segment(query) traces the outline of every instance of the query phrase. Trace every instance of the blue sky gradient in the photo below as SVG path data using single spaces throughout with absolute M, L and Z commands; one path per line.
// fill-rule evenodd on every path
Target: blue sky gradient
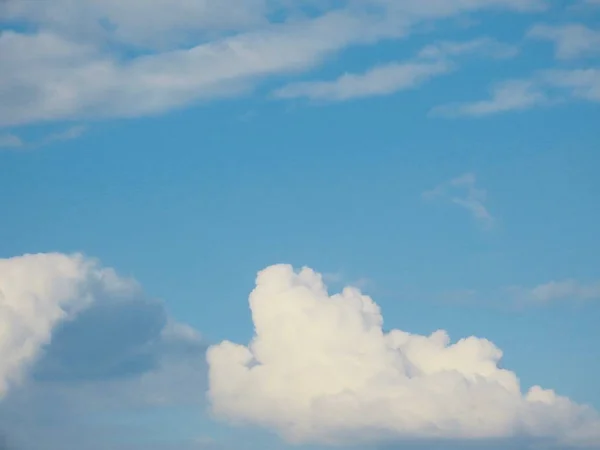
M 385 328 L 427 335 L 444 328 L 454 341 L 472 335 L 489 339 L 503 351 L 502 366 L 518 374 L 523 391 L 538 384 L 600 411 L 600 327 L 600 176 L 600 5 L 595 1 L 411 1 L 400 6 L 388 1 L 300 3 L 228 0 L 223 8 L 210 1 L 203 11 L 185 10 L 193 1 L 176 0 L 171 16 L 155 0 L 118 9 L 89 0 L 67 12 L 64 0 L 31 11 L 24 0 L 7 0 L 0 11 L 0 149 L 0 257 L 9 265 L 17 256 L 33 253 L 82 253 L 137 281 L 144 292 L 116 305 L 92 288 L 96 304 L 70 321 L 52 326 L 52 339 L 40 343 L 38 352 L 0 399 L 0 430 L 14 449 L 285 449 L 295 447 L 276 427 L 242 426 L 212 417 L 204 394 L 209 387 L 205 349 L 224 340 L 247 344 L 255 331 L 247 301 L 258 271 L 278 263 L 312 267 L 334 291 L 356 284 L 381 307 Z M 518 437 L 517 442 L 483 439 L 473 449 L 514 449 L 537 444 Z M 188 324 L 201 338 L 163 333 L 174 322 Z M 432 443 L 394 440 L 391 448 L 416 449 Z M 388 448 L 383 437 L 365 444 L 365 448 Z M 443 439 L 442 448 L 464 447 L 465 442 Z M 198 56 L 197 45 L 212 46 L 210 56 Z M 101 18 L 116 26 L 95 29 Z M 330 448 L 317 441 L 306 449 Z

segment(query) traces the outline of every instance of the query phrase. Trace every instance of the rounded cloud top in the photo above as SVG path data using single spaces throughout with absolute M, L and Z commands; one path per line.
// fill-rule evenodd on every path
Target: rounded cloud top
M 209 396 L 214 414 L 227 420 L 252 424 L 274 429 L 293 442 L 355 443 L 359 440 L 374 441 L 455 439 L 460 440 L 516 438 L 522 437 L 549 440 L 557 444 L 592 446 L 600 443 L 600 418 L 596 411 L 536 386 L 523 394 L 516 373 L 498 367 L 503 352 L 488 340 L 471 337 L 452 343 L 446 332 L 441 330 L 427 336 L 416 335 L 396 329 L 384 333 L 380 307 L 370 298 L 351 286 L 330 297 L 320 275 L 307 267 L 297 272 L 289 265 L 274 265 L 260 272 L 249 299 L 256 335 L 247 347 L 226 341 L 210 348 L 207 354 L 209 366 Z

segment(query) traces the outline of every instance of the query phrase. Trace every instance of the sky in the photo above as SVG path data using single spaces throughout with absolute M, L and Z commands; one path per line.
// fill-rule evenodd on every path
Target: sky
M 0 1 L 0 450 L 397 450 L 551 450 L 600 449 L 600 207 L 600 2 L 594 0 L 79 0 Z

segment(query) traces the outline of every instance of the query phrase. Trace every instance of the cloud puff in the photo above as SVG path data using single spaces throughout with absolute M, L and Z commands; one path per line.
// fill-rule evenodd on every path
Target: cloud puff
M 22 256 L 0 260 L 0 424 L 18 448 L 79 448 L 90 441 L 95 441 L 96 448 L 116 448 L 114 435 L 123 440 L 136 437 L 137 431 L 96 422 L 97 416 L 107 412 L 148 411 L 164 408 L 193 407 L 201 411 L 206 370 L 205 354 L 206 343 L 196 330 L 169 317 L 162 302 L 147 297 L 139 285 L 133 280 L 122 278 L 112 269 L 103 267 L 96 261 L 79 254 L 69 255 L 54 253 Z M 112 436 L 112 441 L 108 442 L 104 435 Z
M 536 385 L 523 394 L 516 374 L 498 366 L 503 352 L 488 340 L 471 337 L 452 343 L 444 330 L 426 336 L 416 335 L 396 329 L 385 332 L 379 307 L 355 288 L 346 288 L 340 294 L 329 295 L 320 275 L 307 267 L 296 273 L 289 265 L 276 265 L 260 271 L 249 300 L 256 335 L 247 347 L 226 341 L 209 348 L 207 355 L 209 367 L 209 396 L 214 414 L 229 421 L 254 424 L 274 429 L 293 442 L 353 443 L 383 441 L 454 439 L 458 440 L 527 437 L 561 445 L 597 445 L 600 440 L 600 417 L 595 411 Z
M 147 298 L 134 280 L 119 277 L 113 269 L 101 267 L 98 262 L 79 254 L 69 255 L 54 253 L 29 255 L 0 260 L 0 376 L 0 394 L 5 394 L 10 383 L 21 380 L 25 369 L 30 369 L 33 380 L 60 382 L 104 380 L 140 375 L 157 369 L 165 357 L 204 354 L 204 343 L 195 330 L 168 317 L 161 302 Z

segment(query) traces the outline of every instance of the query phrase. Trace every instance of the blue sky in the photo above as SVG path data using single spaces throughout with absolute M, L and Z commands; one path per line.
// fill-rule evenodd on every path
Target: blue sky
M 588 424 L 586 446 L 598 449 L 599 424 L 600 218 L 600 133 L 600 4 L 595 0 L 394 1 L 388 0 L 297 2 L 255 0 L 114 2 L 57 0 L 33 7 L 27 0 L 6 0 L 0 7 L 0 294 L 0 430 L 10 449 L 252 449 L 329 448 L 328 444 L 364 448 L 467 448 L 476 430 L 466 405 L 473 402 L 491 422 L 473 449 L 516 449 L 546 443 L 551 448 L 571 448 L 583 432 L 576 423 Z M 309 267 L 321 275 L 332 294 L 352 284 L 380 306 L 384 333 L 395 329 L 426 336 L 445 329 L 453 342 L 471 336 L 488 339 L 504 352 L 500 366 L 517 374 L 523 396 L 536 384 L 596 410 L 533 410 L 535 401 L 495 393 L 505 379 L 485 341 L 476 341 L 474 352 L 463 346 L 433 350 L 416 337 L 401 345 L 383 337 L 375 343 L 353 320 L 382 331 L 368 301 L 347 293 L 341 303 L 326 299 L 312 275 L 292 275 L 274 264 Z M 336 381 L 363 406 L 342 407 L 343 403 L 312 378 Z M 248 351 L 263 371 L 238 372 L 240 356 Z M 431 404 L 430 412 L 406 413 L 400 403 Z M 423 385 L 411 391 L 397 375 L 403 370 Z M 304 398 L 322 401 L 322 412 L 305 408 Z M 230 350 L 222 340 L 246 346 L 255 337 L 255 348 Z M 381 363 L 377 347 L 396 363 Z M 426 423 L 414 429 L 412 413 Z M 465 382 L 464 402 L 456 402 Z

